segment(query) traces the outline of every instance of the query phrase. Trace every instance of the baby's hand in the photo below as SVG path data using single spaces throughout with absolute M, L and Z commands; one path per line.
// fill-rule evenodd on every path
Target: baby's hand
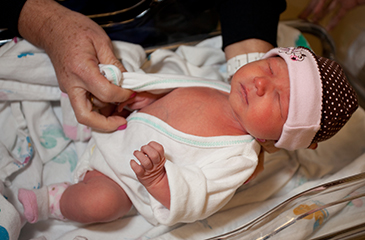
M 270 153 L 274 153 L 280 150 L 279 148 L 276 148 L 274 144 L 276 143 L 275 141 L 271 140 L 266 140 L 256 139 L 257 141 L 266 152 Z
M 138 150 L 134 151 L 134 156 L 138 159 L 141 164 L 138 164 L 135 160 L 131 160 L 130 164 L 132 169 L 135 173 L 139 181 L 147 188 L 152 187 L 159 183 L 162 180 L 166 173 L 164 166 L 166 160 L 164 156 L 164 150 L 163 146 L 156 142 L 152 141 L 146 145 L 142 146 L 140 151 Z
M 258 156 L 258 163 L 256 168 L 254 172 L 248 179 L 249 180 L 246 180 L 245 184 L 250 182 L 252 180 L 256 178 L 264 169 L 264 150 L 262 147 Z

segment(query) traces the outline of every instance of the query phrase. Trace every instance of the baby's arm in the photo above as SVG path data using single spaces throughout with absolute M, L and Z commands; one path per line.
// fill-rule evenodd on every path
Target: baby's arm
M 123 103 L 119 104 L 118 109 L 119 112 L 121 112 L 125 106 L 127 106 L 131 109 L 134 110 L 138 110 L 153 103 L 154 102 L 158 99 L 166 95 L 168 93 L 158 94 L 154 94 L 147 92 L 141 92 L 137 93 L 138 92 L 134 93 L 130 99 Z
M 164 154 L 164 150 L 163 146 L 156 142 L 153 141 L 148 144 L 141 147 L 141 150 L 136 150 L 133 155 L 139 160 L 141 164 L 138 164 L 135 160 L 131 160 L 131 168 L 135 173 L 138 179 L 145 187 L 150 194 L 158 201 L 167 208 L 170 209 L 170 190 L 167 177 L 166 171 L 164 165 L 166 161 Z

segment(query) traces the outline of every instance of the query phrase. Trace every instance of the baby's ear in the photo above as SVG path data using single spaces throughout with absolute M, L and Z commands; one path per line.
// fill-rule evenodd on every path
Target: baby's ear
M 318 147 L 318 143 L 313 143 L 307 148 L 309 149 L 313 149 L 314 150 Z

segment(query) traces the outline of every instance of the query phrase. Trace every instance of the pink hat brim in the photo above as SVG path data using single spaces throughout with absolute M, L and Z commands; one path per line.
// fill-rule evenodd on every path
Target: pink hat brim
M 288 117 L 283 127 L 282 133 L 275 146 L 279 148 L 283 148 L 289 150 L 295 150 L 309 147 L 318 130 L 320 129 L 322 102 L 322 84 L 317 62 L 312 53 L 308 50 L 304 48 L 275 48 L 267 52 L 262 59 L 277 56 L 283 57 L 288 67 L 290 83 L 290 99 L 289 104 Z

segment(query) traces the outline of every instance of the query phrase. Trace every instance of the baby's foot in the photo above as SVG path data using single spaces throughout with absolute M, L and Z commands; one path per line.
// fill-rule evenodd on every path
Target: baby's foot
M 22 203 L 24 210 L 24 215 L 26 219 L 29 223 L 33 223 L 37 222 L 40 216 L 39 217 L 40 214 L 38 210 L 39 206 L 44 204 L 44 201 L 48 200 L 46 193 L 47 194 L 46 189 L 38 190 L 37 194 L 36 196 L 36 192 L 33 190 L 19 189 L 18 194 L 18 198 L 21 203 Z M 39 195 L 38 198 L 39 198 L 43 195 L 43 201 L 42 200 L 41 201 L 41 202 L 37 201 L 37 195 Z M 48 206 L 48 202 L 46 203 Z
M 28 190 L 26 189 L 19 189 L 18 194 L 18 200 L 22 203 L 24 210 L 24 215 L 26 219 L 29 223 L 34 223 L 38 221 L 45 220 L 49 218 L 59 219 L 65 221 L 66 219 L 62 214 L 60 210 L 60 200 L 63 193 L 70 183 L 59 183 L 48 186 L 45 186 L 39 189 Z
M 140 164 L 138 164 L 135 160 L 131 160 L 131 165 L 132 169 L 135 173 L 138 179 L 147 189 L 147 190 L 151 187 L 153 187 L 161 181 L 164 177 L 166 173 L 164 166 L 166 160 L 164 156 L 164 151 L 163 146 L 153 141 L 148 144 L 143 146 L 142 146 L 140 151 L 136 150 L 133 155 L 139 160 Z

